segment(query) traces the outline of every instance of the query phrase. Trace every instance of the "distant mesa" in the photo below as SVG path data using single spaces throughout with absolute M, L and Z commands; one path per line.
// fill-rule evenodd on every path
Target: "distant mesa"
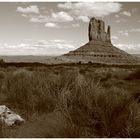
M 118 64 L 122 63 L 124 64 L 129 63 L 133 64 L 137 62 L 137 59 L 131 55 L 123 51 L 112 45 L 111 40 L 111 28 L 112 27 L 108 26 L 106 31 L 105 26 L 105 22 L 101 20 L 99 20 L 93 17 L 94 18 L 91 18 L 89 23 L 88 32 L 89 42 L 86 44 L 75 50 L 61 56 L 61 59 L 68 61 L 74 62 L 78 62 L 89 63 L 87 62 L 94 63 L 120 63 Z

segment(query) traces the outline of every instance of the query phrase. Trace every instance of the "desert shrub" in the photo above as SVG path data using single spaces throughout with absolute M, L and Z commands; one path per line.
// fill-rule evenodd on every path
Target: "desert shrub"
M 80 61 L 78 62 L 77 63 L 77 64 L 81 64 L 83 62 Z
M 89 61 L 88 64 L 92 64 L 92 61 Z
M 7 72 L 13 72 L 17 70 L 18 68 L 14 66 L 10 66 L 5 69 Z
M 6 69 L 2 67 L 0 67 L 0 71 L 5 72 L 6 72 Z
M 79 127 L 75 125 L 71 125 L 63 115 L 61 112 L 57 111 L 49 113 L 46 115 L 47 114 L 42 114 L 39 116 L 31 116 L 31 120 L 29 121 L 23 126 L 19 128 L 18 128 L 16 132 L 13 130 L 7 131 L 9 130 L 4 131 L 7 132 L 3 135 L 6 137 L 10 137 L 23 138 L 69 138 L 82 137 L 83 133 L 84 135 L 84 128 L 79 128 Z
M 121 68 L 123 69 L 117 68 L 100 68 L 96 69 L 94 73 L 95 77 L 96 78 L 100 79 L 102 82 L 112 79 L 119 80 L 123 80 L 127 78 L 128 76 L 128 74 L 129 76 L 131 72 L 130 68 L 129 70 L 127 69 L 125 69 Z
M 32 72 L 25 69 L 20 69 L 14 72 L 9 72 L 5 81 L 5 85 L 6 87 L 4 92 L 5 92 L 8 97 L 8 102 L 10 102 L 12 107 L 24 111 L 27 117 L 30 116 L 31 113 L 36 112 L 41 113 L 43 112 L 47 113 L 53 111 L 56 107 L 59 96 L 60 98 L 59 93 L 64 89 L 72 88 L 75 84 L 73 79 L 75 78 L 77 73 L 75 72 L 64 72 L 57 75 L 52 72 L 48 71 L 50 70 L 45 69 L 42 71 L 37 70 Z
M 36 111 L 39 112 L 47 112 L 52 111 L 55 104 L 52 94 L 49 91 L 49 80 L 51 84 L 51 80 L 51 76 L 48 75 L 48 76 L 43 72 L 42 74 L 41 72 L 39 73 L 33 72 L 33 73 L 23 69 L 19 69 L 21 70 L 16 71 L 13 73 L 9 73 L 9 75 L 6 80 L 6 88 L 5 93 L 7 94 L 8 98 L 8 102 L 11 102 L 11 106 L 12 104 L 14 108 L 17 108 L 21 110 L 24 110 L 28 116 L 32 113 Z M 52 77 L 53 78 L 55 77 L 52 76 Z M 50 76 L 50 80 L 49 78 Z
M 0 79 L 4 79 L 6 76 L 5 72 L 4 71 L 0 71 Z
M 111 71 L 109 70 L 111 69 L 105 68 L 99 68 L 93 71 L 94 72 L 89 72 L 85 75 L 87 78 L 88 80 L 91 76 L 95 81 L 102 81 L 103 82 L 108 80 L 114 77 L 113 76 L 113 75 Z
M 2 122 L 1 124 L 0 122 L 0 138 L 3 138 L 4 137 L 3 132 Z
M 137 69 L 135 70 L 128 75 L 125 79 L 126 80 L 139 80 L 140 78 L 140 69 Z
M 30 71 L 34 71 L 34 68 L 32 67 L 27 67 L 26 70 Z
M 2 59 L 0 59 L 0 64 L 2 64 L 6 62 Z
M 2 71 L 0 71 L 0 93 L 2 93 L 2 90 L 4 86 L 4 80 L 6 77 L 6 72 Z
M 63 101 L 61 100 L 63 106 L 60 108 L 64 115 L 71 124 L 72 126 L 75 125 L 80 129 L 81 128 L 89 128 L 88 135 L 85 136 L 88 137 L 93 136 L 96 137 L 131 137 L 132 132 L 129 128 L 129 127 L 128 123 L 129 124 L 133 125 L 130 127 L 136 127 L 131 123 L 136 119 L 133 119 L 139 115 L 137 114 L 132 114 L 132 109 L 135 113 L 135 108 L 137 107 L 132 105 L 135 103 L 125 90 L 116 87 L 112 87 L 109 89 L 105 89 L 99 85 L 94 82 L 94 79 L 92 83 L 90 80 L 90 84 L 87 80 L 80 85 L 76 84 L 71 91 L 70 88 L 68 92 L 66 95 L 66 90 L 63 94 Z M 131 115 L 133 116 L 131 119 Z
M 29 101 L 28 101 L 30 97 L 29 98 L 30 94 L 30 78 L 28 74 L 28 71 L 24 70 L 18 70 L 20 71 L 16 71 L 13 73 L 8 73 L 8 76 L 6 80 L 6 91 L 5 91 L 8 97 L 9 102 L 13 102 L 11 103 L 15 106 L 13 107 L 20 107 L 25 108 L 26 105 L 29 104 Z

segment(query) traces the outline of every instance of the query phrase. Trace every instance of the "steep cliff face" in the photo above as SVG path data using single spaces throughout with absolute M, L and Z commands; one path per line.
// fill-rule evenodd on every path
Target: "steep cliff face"
M 89 23 L 89 27 L 88 31 L 89 41 L 96 40 L 102 41 L 105 42 L 111 42 L 110 35 L 110 29 L 111 31 L 110 26 L 108 26 L 107 31 L 106 33 L 105 29 L 105 25 L 104 21 L 95 19 L 96 18 L 91 18 L 90 22 Z
M 97 18 L 91 18 L 91 19 L 89 23 L 88 32 L 89 42 L 75 50 L 63 55 L 66 59 L 72 60 L 74 62 L 80 61 L 85 63 L 91 61 L 89 62 L 110 63 L 131 63 L 135 63 L 136 61 L 136 59 L 134 57 L 127 53 L 123 51 L 112 45 L 111 40 L 111 30 L 110 26 L 107 26 L 107 30 L 105 30 L 105 25 L 104 21 L 96 19 Z

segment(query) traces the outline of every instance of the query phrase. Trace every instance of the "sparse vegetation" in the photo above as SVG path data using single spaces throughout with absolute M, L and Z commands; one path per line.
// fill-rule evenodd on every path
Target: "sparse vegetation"
M 0 64 L 5 63 L 3 59 L 0 59 Z
M 6 105 L 16 111 L 26 119 L 26 123 L 21 127 L 14 129 L 9 129 L 0 127 L 1 132 L 0 137 L 140 137 L 140 111 L 139 96 L 138 92 L 139 88 L 139 69 L 107 68 L 95 68 L 91 66 L 72 66 L 74 67 L 64 66 L 60 67 L 56 66 L 57 67 L 19 68 L 3 68 L 0 72 L 0 103 Z
M 139 80 L 140 78 L 140 69 L 139 69 L 132 71 L 126 78 L 126 80 Z

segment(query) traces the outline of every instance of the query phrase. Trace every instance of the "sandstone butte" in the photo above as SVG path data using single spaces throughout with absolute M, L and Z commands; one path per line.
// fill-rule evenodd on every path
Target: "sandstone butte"
M 105 22 L 101 20 L 99 20 L 93 17 L 90 20 L 88 28 L 88 34 L 89 42 L 75 50 L 61 56 L 56 59 L 63 60 L 63 62 L 75 62 L 88 63 L 88 62 L 93 63 L 97 63 L 114 64 L 134 64 L 138 63 L 138 59 L 137 58 L 114 46 L 111 41 L 111 29 L 109 25 L 107 28 L 107 32 L 105 29 Z

